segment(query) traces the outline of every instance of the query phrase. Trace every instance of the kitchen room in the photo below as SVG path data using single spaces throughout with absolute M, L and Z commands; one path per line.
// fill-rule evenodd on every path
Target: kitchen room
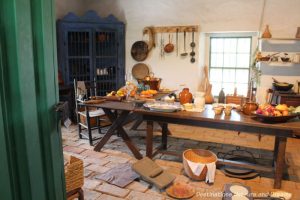
M 93 0 L 51 1 L 52 10 L 45 12 L 47 3 L 25 3 L 32 14 L 21 20 L 34 20 L 31 26 L 34 34 L 25 28 L 24 35 L 8 35 L 15 31 L 5 22 L 1 23 L 6 27 L 2 37 L 3 76 L 11 75 L 3 78 L 2 102 L 8 102 L 13 97 L 14 91 L 20 92 L 20 101 L 26 94 L 35 94 L 37 113 L 45 113 L 51 117 L 55 114 L 45 111 L 42 103 L 51 95 L 41 91 L 53 90 L 52 106 L 56 102 L 61 121 L 61 135 L 55 139 L 57 146 L 61 138 L 65 159 L 57 155 L 63 154 L 59 148 L 52 158 L 51 163 L 65 162 L 61 167 L 64 171 L 66 183 L 64 192 L 68 199 L 173 199 L 258 199 L 263 197 L 271 199 L 299 199 L 300 175 L 298 149 L 300 129 L 299 113 L 300 109 L 299 81 L 300 69 L 300 25 L 299 0 L 284 1 L 280 0 L 229 1 L 219 0 L 179 1 Z M 50 52 L 57 58 L 50 66 L 57 82 L 56 86 L 36 85 L 48 76 L 35 63 L 42 63 L 40 52 L 32 45 L 34 61 L 31 72 L 35 91 L 28 91 L 12 74 L 30 73 L 21 61 L 18 70 L 4 68 L 4 64 L 13 65 L 13 52 L 5 51 L 16 39 L 24 37 L 25 32 L 31 35 L 35 44 L 46 44 L 45 37 L 52 40 Z M 49 139 L 37 132 L 35 137 L 25 129 L 24 140 L 16 149 L 35 140 L 25 138 L 38 138 L 41 142 L 36 151 L 42 150 Z M 28 106 L 19 117 L 17 109 L 3 117 L 5 123 L 22 117 L 21 124 L 26 127 L 26 116 L 32 116 Z M 44 133 L 55 124 L 49 116 L 44 123 L 33 118 Z M 12 151 L 14 143 L 8 142 L 6 150 L 17 157 L 19 151 Z M 14 141 L 17 137 L 4 134 L 4 141 Z M 38 157 L 45 158 L 46 154 L 37 155 L 24 152 L 30 158 Z M 52 29 L 47 33 L 39 24 L 51 25 Z M 3 103 L 2 109 L 9 112 L 13 108 Z M 70 175 L 73 165 L 79 173 L 75 176 Z M 41 177 L 45 177 L 50 172 L 42 168 Z M 10 130 L 16 134 L 16 129 L 8 126 L 3 132 Z M 40 180 L 44 188 L 51 187 L 44 185 L 46 180 Z M 11 15 L 4 12 L 2 19 Z M 30 81 L 21 76 L 20 81 Z M 25 168 L 27 175 L 32 168 Z M 21 24 L 14 20 L 18 27 L 22 28 Z M 21 47 L 16 45 L 16 52 Z M 47 47 L 40 45 L 40 50 Z M 35 188 L 31 183 L 28 188 Z M 24 100 L 29 101 L 30 95 Z M 48 16 L 52 21 L 46 21 Z M 12 158 L 6 153 L 7 158 Z

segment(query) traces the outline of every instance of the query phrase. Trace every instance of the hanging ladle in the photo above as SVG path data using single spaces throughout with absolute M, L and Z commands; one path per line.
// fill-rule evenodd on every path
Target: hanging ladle
M 181 56 L 184 57 L 188 55 L 188 53 L 186 51 L 186 31 L 184 31 L 184 53 L 181 53 Z

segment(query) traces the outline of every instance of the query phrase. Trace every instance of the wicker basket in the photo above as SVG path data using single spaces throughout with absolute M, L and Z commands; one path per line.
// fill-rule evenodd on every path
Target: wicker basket
M 73 190 L 74 190 L 78 189 L 82 187 L 84 183 L 84 174 L 83 161 L 73 156 L 69 156 L 69 162 L 68 163 L 65 167 L 65 173 L 66 191 L 67 193 Z M 68 156 L 64 155 L 67 157 L 68 157 Z
M 203 170 L 199 176 L 197 176 L 193 173 L 188 164 L 187 160 L 191 162 L 205 164 L 206 164 L 218 161 L 217 160 L 217 156 L 212 152 L 207 150 L 199 149 L 189 149 L 183 152 L 183 164 L 185 173 L 192 179 L 201 181 L 206 179 L 207 169 L 206 165 Z

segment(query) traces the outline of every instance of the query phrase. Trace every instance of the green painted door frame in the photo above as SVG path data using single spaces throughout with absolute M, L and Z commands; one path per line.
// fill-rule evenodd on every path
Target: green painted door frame
M 9 200 L 61 200 L 65 199 L 65 189 L 61 138 L 57 114 L 54 109 L 54 107 L 58 101 L 58 95 L 56 49 L 56 40 L 54 2 L 53 0 L 0 0 L 0 7 L 0 126 L 0 199 Z

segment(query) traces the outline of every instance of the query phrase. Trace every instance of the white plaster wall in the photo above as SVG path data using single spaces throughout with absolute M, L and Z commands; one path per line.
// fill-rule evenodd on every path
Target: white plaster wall
M 132 67 L 136 62 L 131 57 L 130 53 L 131 45 L 136 41 L 142 39 L 142 29 L 147 26 L 199 25 L 201 32 L 252 31 L 258 31 L 259 27 L 263 0 L 150 0 L 76 0 L 57 0 L 59 8 L 57 17 L 61 17 L 64 10 L 72 10 L 80 14 L 87 10 L 96 10 L 102 16 L 113 14 L 118 18 L 126 23 L 126 66 L 128 72 Z M 177 88 L 179 84 L 185 83 L 193 91 L 197 90 L 202 77 L 202 67 L 205 62 L 205 40 L 202 36 L 196 39 L 202 43 L 196 45 L 198 46 L 196 53 L 199 56 L 196 63 L 192 64 L 189 62 L 189 58 L 183 59 L 176 57 L 176 53 L 166 56 L 163 61 L 159 56 L 159 47 L 153 50 L 145 62 L 157 76 L 163 79 L 162 85 L 171 88 Z M 267 0 L 263 25 L 269 24 L 273 37 L 294 37 L 296 32 L 296 27 L 300 26 L 300 0 Z M 80 4 L 80 8 L 75 7 Z
M 56 19 L 60 19 L 64 17 L 68 12 L 73 12 L 80 15 L 84 13 L 85 12 L 85 8 L 82 5 L 83 2 L 82 1 L 74 0 L 57 0 L 55 1 L 56 11 Z

